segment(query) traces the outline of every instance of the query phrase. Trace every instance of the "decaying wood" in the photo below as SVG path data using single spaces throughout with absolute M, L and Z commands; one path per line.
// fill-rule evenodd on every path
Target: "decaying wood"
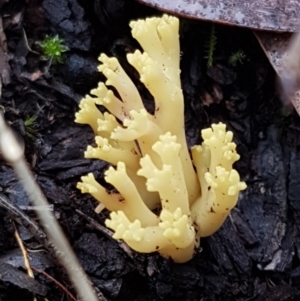
M 0 89 L 1 87 L 1 83 L 4 85 L 6 85 L 10 83 L 11 81 L 11 70 L 8 61 L 9 60 L 7 50 L 6 36 L 4 32 L 2 18 L 1 12 L 0 14 Z M 0 6 L 1 8 L 1 4 Z

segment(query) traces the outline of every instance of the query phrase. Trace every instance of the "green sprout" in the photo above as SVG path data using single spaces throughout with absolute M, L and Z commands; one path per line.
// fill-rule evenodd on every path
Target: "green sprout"
M 215 31 L 215 27 L 213 23 L 211 26 L 210 34 L 205 44 L 205 51 L 207 54 L 204 58 L 208 59 L 207 60 L 207 67 L 210 68 L 211 68 L 213 64 L 214 54 L 217 42 L 216 32 Z
M 238 51 L 232 53 L 230 57 L 229 58 L 228 63 L 233 66 L 236 66 L 237 64 L 238 63 L 243 64 L 244 60 L 247 58 L 245 54 L 242 50 L 238 50 Z
M 57 35 L 53 37 L 47 35 L 44 39 L 40 44 L 41 47 L 43 51 L 44 56 L 52 62 L 53 61 L 54 62 L 63 63 L 64 61 L 63 57 L 63 53 L 69 50 L 69 48 L 63 44 L 64 40 L 62 39 Z
M 34 116 L 28 117 L 24 120 L 24 133 L 22 133 L 30 139 L 35 141 L 37 134 L 37 129 L 38 125 L 37 120 L 37 116 L 36 116 L 32 115 Z

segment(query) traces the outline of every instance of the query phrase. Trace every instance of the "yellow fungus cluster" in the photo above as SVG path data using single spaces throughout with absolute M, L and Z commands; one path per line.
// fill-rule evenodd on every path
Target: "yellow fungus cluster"
M 95 147 L 88 146 L 84 157 L 99 159 L 109 162 L 112 166 L 105 172 L 105 181 L 116 187 L 117 193 L 110 193 L 89 174 L 83 177 L 77 187 L 84 193 L 90 193 L 99 203 L 98 210 L 105 208 L 111 211 L 110 218 L 106 220 L 106 226 L 114 231 L 114 238 L 123 240 L 133 249 L 139 252 L 148 253 L 158 251 L 163 257 L 170 257 L 176 262 L 185 262 L 192 258 L 195 249 L 199 244 L 200 238 L 213 234 L 222 224 L 237 202 L 240 191 L 246 188 L 246 184 L 240 181 L 239 173 L 231 167 L 238 158 L 232 132 L 226 130 L 226 126 L 220 123 L 202 131 L 203 144 L 192 147 L 190 156 L 186 141 L 184 126 L 184 101 L 181 87 L 180 74 L 179 19 L 164 14 L 161 18 L 151 18 L 131 22 L 132 35 L 140 44 L 144 52 L 137 50 L 133 53 L 127 55 L 128 62 L 139 72 L 141 81 L 151 93 L 155 102 L 155 114 L 150 114 L 145 108 L 139 92 L 116 58 L 102 54 L 99 59 L 101 63 L 99 69 L 107 78 L 105 84 L 101 82 L 96 89 L 91 91 L 91 95 L 81 100 L 80 109 L 76 116 L 76 122 L 90 125 L 95 134 Z M 103 114 L 96 105 L 103 106 L 107 111 Z M 156 208 L 161 208 L 158 215 L 150 211 Z M 118 96 L 108 87 L 112 86 L 118 92 Z

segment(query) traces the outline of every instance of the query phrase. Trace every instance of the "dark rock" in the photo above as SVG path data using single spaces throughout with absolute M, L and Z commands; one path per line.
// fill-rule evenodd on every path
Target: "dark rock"
M 285 262 L 286 250 L 292 258 L 293 253 L 289 245 L 283 243 L 290 230 L 289 230 L 286 224 L 288 219 L 287 205 L 287 189 L 286 182 L 287 172 L 285 168 L 285 159 L 282 147 L 279 142 L 279 129 L 272 125 L 267 132 L 266 139 L 258 142 L 257 148 L 253 154 L 251 164 L 252 180 L 247 183 L 248 187 L 246 191 L 241 194 L 239 205 L 243 218 L 249 225 L 255 236 L 259 239 L 259 243 L 249 249 L 251 258 L 261 264 L 261 268 L 276 258 L 277 263 L 273 266 L 273 270 L 280 269 L 277 265 L 281 262 Z
M 46 177 L 38 177 L 37 180 L 38 184 L 39 184 L 48 200 L 53 204 L 60 204 L 69 205 L 71 201 L 68 194 L 64 189 L 64 188 L 57 185 L 54 180 L 52 180 Z
M 250 247 L 254 245 L 260 241 L 258 239 L 255 235 L 251 229 L 248 224 L 244 219 L 243 217 L 237 209 L 233 209 L 231 212 L 231 216 L 237 232 L 241 240 L 246 247 Z
M 122 36 L 125 34 L 129 34 L 129 22 L 144 15 L 149 14 L 149 9 L 144 6 L 139 4 L 135 1 L 129 0 L 94 0 L 94 9 L 99 21 L 105 29 L 107 31 L 110 33 L 116 34 L 116 36 Z
M 219 266 L 223 268 L 228 274 L 232 276 L 237 275 L 243 275 L 250 274 L 252 268 L 252 264 L 249 258 L 246 250 L 234 229 L 231 220 L 227 218 L 223 225 L 214 235 L 210 236 L 207 240 L 212 254 L 215 258 Z
M 299 296 L 300 296 L 296 289 L 287 284 L 283 284 L 281 285 L 275 286 L 266 291 L 265 294 L 261 295 L 258 299 L 255 300 L 259 301 L 286 301 L 299 300 Z
M 80 6 L 76 0 L 45 0 L 43 3 L 43 7 L 47 18 L 52 25 L 54 32 L 59 34 L 64 40 L 64 44 L 68 46 L 71 49 L 75 49 L 85 51 L 89 51 L 91 46 L 91 26 L 88 20 L 84 19 L 84 9 Z
M 35 268 L 44 270 L 47 268 L 55 266 L 55 264 L 51 259 L 50 255 L 48 253 L 44 252 L 31 252 L 29 258 L 31 266 L 34 266 Z M 0 262 L 4 262 L 9 264 L 16 268 L 21 268 L 25 269 L 24 260 L 23 254 L 22 254 L 20 249 L 11 249 L 13 250 L 9 250 L 6 254 L 1 256 L 0 258 Z
M 96 59 L 78 54 L 71 54 L 68 58 L 63 67 L 63 73 L 66 77 L 67 80 L 72 87 L 77 91 L 83 91 L 83 95 L 87 93 L 93 88 L 95 88 L 100 80 L 100 74 L 96 67 L 100 64 Z
M 231 84 L 236 80 L 237 76 L 237 74 L 233 71 L 229 69 L 224 66 L 218 64 L 218 65 L 212 67 L 207 70 L 207 74 L 208 76 L 219 84 L 222 85 L 227 85 Z
M 85 270 L 89 273 L 102 279 L 110 279 L 117 278 L 130 272 L 131 268 L 127 259 L 123 251 L 121 250 L 116 242 L 109 241 L 103 238 L 98 238 L 96 234 L 88 233 L 84 233 L 80 238 L 75 244 L 74 246 L 78 253 L 77 253 Z
M 122 287 L 123 281 L 123 279 L 121 278 L 116 279 L 102 280 L 98 278 L 94 277 L 91 277 L 91 279 L 96 286 L 98 288 L 102 291 L 101 292 L 108 296 L 109 298 L 116 299 L 118 296 Z
M 45 296 L 47 292 L 47 287 L 41 284 L 36 280 L 33 278 L 29 277 L 26 273 L 22 272 L 16 268 L 13 267 L 13 266 L 3 262 L 0 262 L 0 281 L 4 283 L 9 283 L 21 289 L 24 289 L 35 294 L 42 295 L 40 296 Z

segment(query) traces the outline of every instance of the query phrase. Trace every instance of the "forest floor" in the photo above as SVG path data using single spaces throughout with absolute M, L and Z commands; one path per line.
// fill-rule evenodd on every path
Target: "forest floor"
M 162 14 L 131 0 L 90 1 L 76 0 L 0 0 L 0 76 L 2 84 L 1 104 L 7 122 L 24 144 L 26 158 L 36 178 L 82 265 L 92 282 L 108 300 L 141 301 L 171 300 L 190 301 L 226 300 L 243 301 L 277 301 L 300 300 L 299 286 L 300 282 L 300 120 L 297 114 L 281 102 L 274 72 L 251 30 L 181 19 L 180 32 L 182 86 L 185 98 L 185 123 L 189 146 L 200 143 L 200 130 L 222 120 L 233 133 L 241 159 L 234 165 L 249 188 L 241 193 L 238 204 L 220 230 L 210 237 L 201 239 L 201 247 L 192 260 L 184 264 L 176 264 L 155 254 L 145 255 L 133 252 L 130 256 L 113 240 L 97 229 L 86 217 L 91 218 L 102 226 L 109 212 L 104 211 L 98 215 L 93 211 L 97 203 L 88 195 L 82 195 L 75 187 L 81 176 L 91 172 L 103 183 L 103 174 L 109 165 L 99 160 L 84 159 L 83 154 L 87 146 L 93 143 L 94 136 L 89 127 L 76 124 L 74 118 L 80 99 L 105 78 L 97 70 L 99 53 L 105 53 L 110 56 L 116 56 L 132 78 L 137 77 L 126 61 L 126 54 L 134 51 L 139 46 L 131 36 L 128 24 L 132 20 Z M 0 301 L 33 300 L 33 294 L 39 300 L 72 300 L 66 291 L 76 294 L 64 271 L 53 256 L 37 240 L 34 233 L 30 233 L 4 208 L 0 209 Z M 34 211 L 28 210 L 29 202 L 25 192 L 9 164 L 1 160 L 0 171 L 0 201 L 4 198 L 24 210 L 32 220 L 37 220 Z M 41 45 L 46 35 L 53 37 L 58 35 L 69 50 L 64 52 L 60 63 L 46 58 Z M 31 266 L 35 269 L 35 281 L 27 277 L 24 267 L 23 257 L 14 234 L 16 228 L 29 252 Z M 150 94 L 140 85 L 140 90 L 147 107 L 153 106 Z M 211 54 L 212 65 L 208 67 L 209 45 L 213 35 L 217 38 L 214 50 Z M 49 275 L 64 286 L 64 291 L 50 279 Z

